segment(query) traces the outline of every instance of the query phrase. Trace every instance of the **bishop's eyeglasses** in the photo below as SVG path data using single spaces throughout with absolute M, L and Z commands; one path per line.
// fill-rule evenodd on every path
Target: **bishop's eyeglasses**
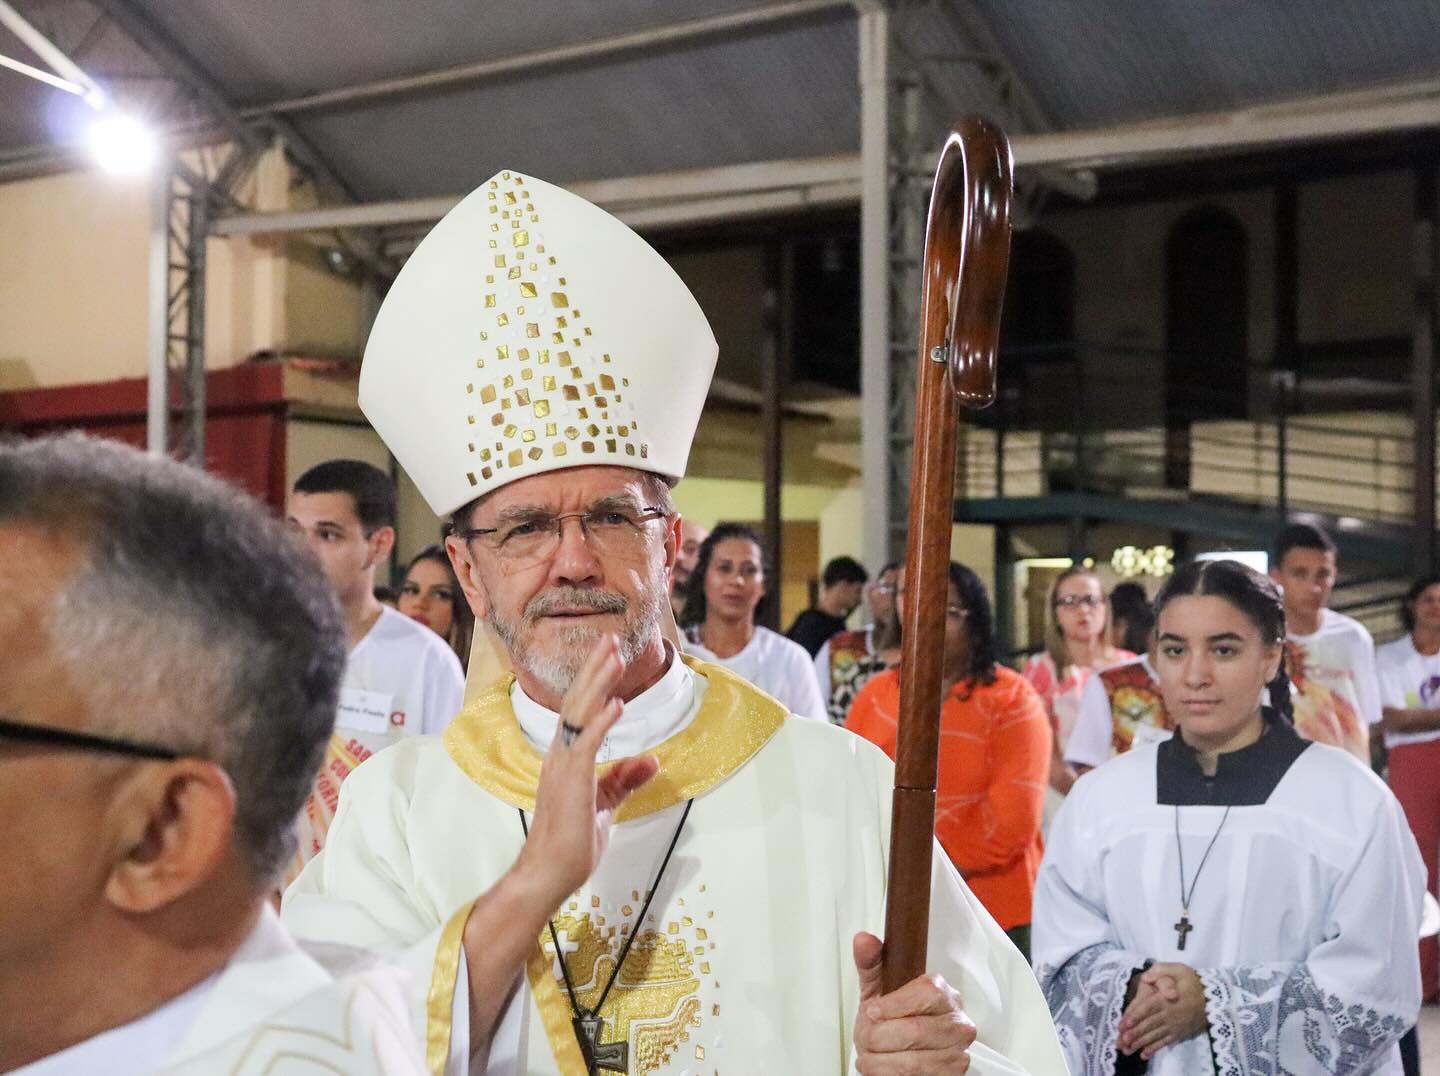
M 516 567 L 522 567 L 548 559 L 560 548 L 565 520 L 577 519 L 584 539 L 595 554 L 625 558 L 636 556 L 645 544 L 645 524 L 668 515 L 666 511 L 653 506 L 638 508 L 632 504 L 601 502 L 583 511 L 559 514 L 527 510 L 513 515 L 502 514 L 495 527 L 462 529 L 455 533 L 465 541 L 479 539 L 501 559 Z
M 163 746 L 118 738 L 14 721 L 0 717 L 0 743 L 9 742 L 74 750 L 93 751 L 155 760 L 174 761 L 182 757 L 182 752 Z

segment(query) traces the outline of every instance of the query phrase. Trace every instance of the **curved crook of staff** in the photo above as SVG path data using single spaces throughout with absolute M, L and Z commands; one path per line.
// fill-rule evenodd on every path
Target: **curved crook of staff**
M 954 492 L 956 440 L 960 407 L 983 408 L 996 396 L 996 354 L 1009 255 L 1012 160 L 1008 141 L 998 127 L 981 118 L 962 120 L 943 145 L 932 190 L 925 242 L 921 329 L 906 562 L 907 596 L 903 617 L 900 700 L 884 946 L 883 989 L 891 992 L 926 971 L 943 653 Z

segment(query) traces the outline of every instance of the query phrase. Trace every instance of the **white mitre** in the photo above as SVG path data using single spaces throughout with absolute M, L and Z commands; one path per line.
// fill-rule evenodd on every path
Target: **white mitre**
M 360 407 L 436 514 L 443 517 L 489 491 L 521 478 L 562 468 L 586 465 L 616 465 L 656 472 L 673 480 L 682 477 L 716 361 L 718 345 L 698 304 L 673 269 L 641 238 L 607 212 L 560 188 L 509 170 L 490 179 L 446 215 L 417 247 L 391 287 L 370 333 L 359 380 Z

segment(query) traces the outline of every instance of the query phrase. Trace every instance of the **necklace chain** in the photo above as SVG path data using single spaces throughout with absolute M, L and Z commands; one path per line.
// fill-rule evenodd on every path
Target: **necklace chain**
M 693 803 L 693 799 L 687 800 L 684 810 L 635 922 L 635 926 L 626 937 L 614 967 L 594 1008 L 588 1011 L 582 1010 L 579 1005 L 564 953 L 560 945 L 553 918 L 547 922 L 574 1017 L 578 1020 L 585 1017 L 598 1015 L 618 977 L 633 942 L 638 934 L 659 887 L 685 825 Z M 528 826 L 523 809 L 519 809 L 522 830 L 528 840 Z
M 1229 816 L 1233 805 L 1227 806 L 1221 820 L 1208 844 L 1187 892 L 1185 882 L 1185 873 L 1183 857 L 1183 844 L 1180 837 L 1179 816 L 1179 804 L 1175 808 L 1175 829 L 1180 887 L 1180 893 L 1182 900 L 1182 914 L 1188 915 L 1188 909 L 1200 876 L 1207 861 Z

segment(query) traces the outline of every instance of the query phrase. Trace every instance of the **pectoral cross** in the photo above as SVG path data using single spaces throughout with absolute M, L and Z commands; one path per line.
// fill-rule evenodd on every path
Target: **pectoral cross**
M 598 1076 L 600 1070 L 623 1073 L 628 1073 L 628 1042 L 599 1043 L 599 1038 L 604 1026 L 604 1020 L 592 1011 L 574 1018 L 572 1022 L 586 1063 L 588 1076 Z
M 1188 933 L 1194 929 L 1188 917 L 1188 909 L 1184 909 L 1179 921 L 1174 926 L 1177 932 L 1177 948 L 1183 951 L 1186 946 L 1186 940 Z

